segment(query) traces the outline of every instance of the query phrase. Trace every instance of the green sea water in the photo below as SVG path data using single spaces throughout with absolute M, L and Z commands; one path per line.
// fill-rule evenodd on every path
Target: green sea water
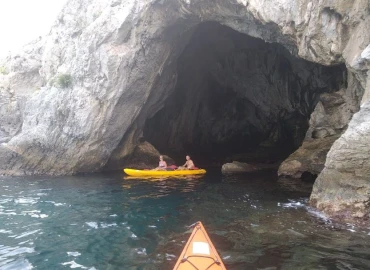
M 124 178 L 123 173 L 107 174 L 96 174 L 68 177 L 48 177 L 0 178 L 0 269 L 172 269 L 194 223 L 199 220 L 203 223 L 228 269 L 370 269 L 370 229 L 361 229 L 348 224 L 336 224 L 322 214 L 307 206 L 309 188 L 305 186 L 298 191 L 294 191 L 285 183 L 277 180 L 276 172 L 253 173 L 236 176 L 223 176 L 217 171 L 210 171 L 206 176 L 198 178 L 134 179 Z

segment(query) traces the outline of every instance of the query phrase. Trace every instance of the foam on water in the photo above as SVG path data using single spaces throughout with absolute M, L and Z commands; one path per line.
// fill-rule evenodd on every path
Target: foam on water
M 172 254 L 165 253 L 166 260 L 172 260 L 176 258 L 176 255 Z
M 298 209 L 302 208 L 307 210 L 308 213 L 322 220 L 326 223 L 331 223 L 331 219 L 329 218 L 323 213 L 322 212 L 307 205 L 308 199 L 295 200 L 289 199 L 289 203 L 282 203 L 278 202 L 277 205 L 277 206 L 290 209 L 288 208 Z M 304 222 L 302 221 L 296 221 L 299 222 Z
M 326 223 L 331 223 L 331 219 L 325 215 L 325 214 L 318 210 L 310 207 L 306 207 L 308 212 L 309 213 L 314 216 L 322 220 Z
M 88 226 L 94 229 L 103 228 L 115 227 L 118 226 L 117 223 L 107 223 L 101 222 L 103 223 L 93 222 L 85 222 Z
M 72 256 L 76 257 L 81 255 L 81 253 L 77 252 L 67 252 L 68 256 Z
M 40 198 L 40 197 L 35 198 L 31 197 L 25 197 L 21 198 L 18 198 L 13 201 L 17 204 L 27 204 L 29 205 L 36 204 Z
M 106 223 L 100 223 L 101 228 L 103 228 L 114 227 L 118 225 L 115 223 L 108 224 Z
M 289 199 L 289 203 L 282 203 L 278 202 L 277 206 L 282 206 L 284 208 L 293 208 L 297 209 L 298 208 L 302 208 L 306 207 L 307 200 L 297 201 Z
M 98 229 L 98 223 L 96 222 L 86 222 L 86 224 L 90 227 L 94 229 Z
M 40 215 L 36 214 L 32 214 L 31 217 L 38 218 L 43 218 L 41 219 L 46 218 L 49 216 L 45 214 L 38 214 Z
M 147 255 L 146 248 L 138 248 L 134 250 L 138 251 L 137 252 L 137 254 L 142 255 Z
M 39 210 L 25 210 L 27 211 L 23 211 L 20 213 L 25 214 L 36 214 L 42 212 Z
M 82 265 L 77 263 L 74 261 L 69 261 L 71 262 L 65 262 L 60 264 L 64 266 L 67 265 L 71 266 L 69 267 L 73 269 L 75 268 L 88 269 L 88 268 Z
M 65 203 L 57 203 L 53 201 L 43 201 L 46 203 L 50 203 L 54 205 L 55 206 L 63 206 L 67 204 Z

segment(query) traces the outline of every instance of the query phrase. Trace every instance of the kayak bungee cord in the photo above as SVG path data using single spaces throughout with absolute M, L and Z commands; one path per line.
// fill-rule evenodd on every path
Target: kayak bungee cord
M 191 236 L 188 241 L 184 248 L 184 252 L 183 256 L 179 262 L 177 263 L 177 267 L 175 266 L 174 270 L 179 269 L 180 266 L 184 263 L 188 262 L 193 268 L 193 269 L 200 270 L 205 270 L 210 269 L 213 265 L 217 265 L 221 267 L 221 269 L 225 269 L 222 263 L 218 258 L 219 257 L 207 234 L 202 228 L 202 224 L 199 221 L 194 224 L 196 224 Z M 208 243 L 206 243 L 208 248 L 210 247 L 213 258 L 210 253 L 210 255 L 202 254 L 198 254 L 186 255 L 188 249 L 190 244 L 194 244 L 193 240 L 196 235 L 197 235 L 198 231 L 200 231 L 205 239 L 206 239 Z M 190 260 L 188 260 L 192 258 L 203 258 L 212 260 L 212 262 L 204 269 L 200 269 Z

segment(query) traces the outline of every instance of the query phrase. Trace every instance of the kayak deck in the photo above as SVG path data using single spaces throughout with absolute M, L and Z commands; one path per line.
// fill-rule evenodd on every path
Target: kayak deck
M 194 170 L 183 170 L 163 171 L 145 170 L 141 170 L 126 168 L 122 170 L 128 175 L 131 176 L 167 176 L 186 175 L 201 175 L 206 173 L 206 170 L 202 169 Z
M 197 269 L 202 270 L 206 269 L 211 270 L 227 270 L 223 263 L 220 257 L 210 239 L 201 222 L 197 222 L 190 237 L 185 246 L 173 270 L 192 270 Z

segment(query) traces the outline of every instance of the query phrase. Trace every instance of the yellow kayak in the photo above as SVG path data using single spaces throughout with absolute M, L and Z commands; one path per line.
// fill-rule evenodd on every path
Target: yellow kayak
M 174 175 L 176 176 L 167 175 L 163 176 L 163 175 L 152 176 L 154 175 L 148 176 L 134 176 L 124 175 L 123 178 L 125 180 L 140 180 L 157 181 L 168 180 L 172 178 L 188 180 L 192 180 L 199 179 L 203 178 L 204 175 L 199 174 L 197 175 Z
M 143 170 L 132 169 L 126 168 L 122 170 L 128 175 L 131 176 L 170 176 L 189 175 L 201 175 L 206 173 L 206 170 L 202 169 L 192 170 L 183 170 L 163 171 Z
M 173 270 L 192 270 L 196 269 L 203 270 L 227 270 L 223 263 L 219 255 L 211 241 L 206 231 L 201 222 L 197 222 L 196 226 L 194 227 L 193 231 L 186 244 Z

